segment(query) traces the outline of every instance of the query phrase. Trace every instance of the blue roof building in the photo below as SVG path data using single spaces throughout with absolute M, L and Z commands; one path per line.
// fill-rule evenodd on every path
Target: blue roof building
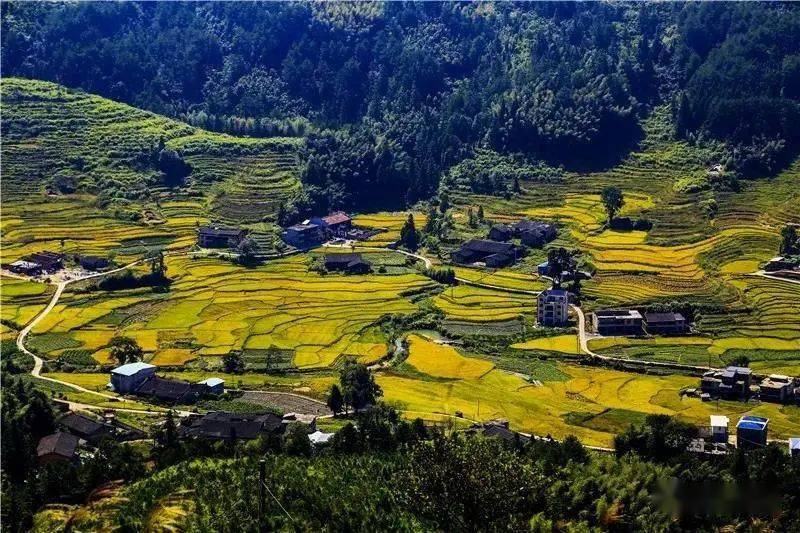
M 800 456 L 800 437 L 793 437 L 789 439 L 789 444 L 790 456 L 795 457 Z
M 548 274 L 549 270 L 549 265 L 548 261 L 545 261 L 537 265 L 537 272 L 540 276 L 544 276 Z
M 111 370 L 111 379 L 110 388 L 114 391 L 120 394 L 130 393 L 137 389 L 143 382 L 154 375 L 156 370 L 156 366 L 142 362 L 127 363 Z
M 767 442 L 768 427 L 769 419 L 756 416 L 748 415 L 741 417 L 737 425 L 737 446 L 744 449 L 753 449 L 766 446 Z

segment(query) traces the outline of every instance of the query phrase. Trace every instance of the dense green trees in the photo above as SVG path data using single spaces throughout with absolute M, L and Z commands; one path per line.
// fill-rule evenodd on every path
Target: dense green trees
M 143 357 L 143 353 L 142 349 L 138 344 L 135 339 L 124 336 L 117 336 L 112 339 L 108 345 L 111 357 L 121 365 L 141 361 Z
M 604 166 L 622 157 L 639 137 L 638 119 L 655 103 L 673 102 L 677 134 L 694 142 L 712 138 L 728 143 L 728 167 L 745 175 L 773 172 L 797 151 L 800 137 L 800 39 L 800 11 L 793 4 L 593 3 L 466 4 L 462 3 L 389 3 L 347 7 L 306 3 L 37 3 L 7 2 L 2 4 L 2 69 L 5 74 L 53 80 L 214 129 L 249 135 L 309 135 L 302 193 L 292 203 L 297 213 L 343 207 L 395 207 L 434 195 L 442 174 L 479 192 L 510 194 L 523 178 L 551 179 L 559 165 L 575 168 Z M 149 164 L 163 171 L 166 183 L 178 182 L 188 170 L 175 154 L 156 151 Z M 493 158 L 494 173 L 480 162 Z

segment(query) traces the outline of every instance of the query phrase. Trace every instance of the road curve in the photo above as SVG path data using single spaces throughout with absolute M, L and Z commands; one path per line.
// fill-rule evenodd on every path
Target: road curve
M 96 273 L 60 282 L 56 285 L 56 290 L 47 306 L 22 329 L 17 337 L 16 342 L 17 348 L 22 352 L 32 357 L 34 361 L 34 366 L 31 371 L 31 375 L 36 378 L 54 383 L 71 388 L 80 392 L 91 394 L 116 401 L 119 401 L 119 397 L 91 390 L 75 384 L 47 377 L 41 375 L 41 370 L 43 366 L 43 360 L 25 347 L 24 342 L 27 336 L 31 331 L 43 318 L 49 314 L 56 305 L 67 285 L 79 281 L 100 277 L 118 272 L 132 267 L 148 260 L 142 259 L 109 271 Z
M 588 341 L 586 329 L 586 321 L 585 316 L 581 308 L 575 305 L 569 306 L 574 310 L 578 318 L 578 331 L 579 345 L 582 352 L 589 356 L 594 357 L 603 361 L 621 363 L 629 365 L 648 367 L 656 367 L 674 370 L 685 370 L 697 372 L 704 372 L 715 369 L 713 367 L 707 366 L 686 365 L 686 364 L 655 361 L 647 361 L 636 359 L 631 359 L 620 357 L 602 355 L 590 350 L 588 346 Z

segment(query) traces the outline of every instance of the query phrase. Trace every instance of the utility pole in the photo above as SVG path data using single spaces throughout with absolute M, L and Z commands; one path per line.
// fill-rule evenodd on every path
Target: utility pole
M 266 477 L 266 459 L 259 459 L 259 472 L 258 495 L 258 528 L 261 533 L 266 531 L 264 516 L 265 512 L 265 501 L 266 493 L 265 495 Z

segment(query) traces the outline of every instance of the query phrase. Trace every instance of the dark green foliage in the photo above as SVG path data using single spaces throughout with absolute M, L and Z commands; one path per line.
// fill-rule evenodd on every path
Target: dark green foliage
M 380 387 L 375 381 L 374 377 L 366 366 L 356 362 L 354 358 L 347 358 L 344 363 L 339 377 L 342 395 L 345 404 L 356 410 L 362 409 L 367 406 L 374 404 L 383 393 Z
M 312 4 L 80 3 L 38 4 L 6 2 L 2 10 L 4 74 L 51 80 L 186 120 L 206 128 L 247 135 L 310 135 L 304 178 L 306 189 L 294 202 L 299 212 L 347 207 L 399 207 L 435 193 L 440 176 L 452 167 L 474 190 L 509 195 L 526 179 L 557 176 L 559 171 L 541 170 L 538 161 L 578 168 L 607 165 L 623 156 L 640 136 L 638 120 L 654 104 L 673 99 L 678 134 L 693 139 L 711 137 L 730 143 L 731 167 L 744 174 L 773 172 L 797 149 L 800 88 L 800 57 L 798 9 L 787 4 L 629 4 L 583 3 L 569 6 L 545 3 L 474 5 L 455 3 L 386 3 L 355 25 L 329 8 Z M 162 154 L 143 153 L 142 166 L 161 170 L 169 184 L 190 173 L 178 154 Z M 459 161 L 468 166 L 482 158 L 476 147 L 489 149 L 499 163 L 461 173 Z M 521 156 L 523 175 L 505 172 L 504 160 Z
M 158 155 L 158 167 L 164 174 L 164 180 L 167 185 L 172 186 L 181 185 L 186 177 L 191 173 L 191 168 L 175 150 L 163 148 Z
M 437 282 L 444 284 L 451 285 L 457 284 L 455 271 L 451 268 L 432 268 L 423 270 L 423 274 Z
M 288 455 L 307 457 L 311 456 L 312 452 L 312 448 L 311 443 L 308 437 L 308 428 L 305 424 L 299 423 L 291 423 L 287 428 L 284 436 L 283 449 Z
M 115 336 L 108 345 L 110 351 L 111 357 L 117 361 L 121 365 L 142 360 L 143 352 L 141 348 L 135 340 L 131 338 L 123 336 Z
M 432 442 L 419 445 L 412 450 L 407 467 L 403 471 L 400 484 L 411 509 L 428 522 L 442 524 L 448 531 L 473 531 L 503 529 L 520 530 L 531 515 L 544 508 L 543 494 L 548 480 L 519 455 L 506 447 L 499 441 L 492 440 L 445 438 L 436 434 Z
M 622 191 L 618 187 L 612 186 L 607 186 L 601 192 L 601 198 L 608 217 L 608 224 L 611 224 L 616 214 L 624 205 L 624 199 Z
M 623 456 L 628 453 L 635 453 L 644 458 L 660 462 L 667 462 L 684 453 L 688 444 L 698 433 L 697 427 L 677 420 L 665 415 L 648 415 L 643 425 L 638 427 L 632 425 L 622 434 L 616 436 L 614 440 L 614 446 L 618 456 Z
M 412 251 L 416 251 L 419 247 L 420 236 L 415 226 L 415 223 L 413 218 L 413 214 L 409 213 L 408 218 L 401 229 L 400 236 L 400 244 Z
M 576 263 L 573 254 L 562 247 L 557 248 L 552 248 L 548 250 L 548 275 L 553 279 L 555 286 L 560 287 L 563 274 L 575 271 Z
M 241 352 L 237 351 L 232 351 L 222 356 L 223 369 L 227 373 L 231 373 L 235 374 L 243 372 L 245 368 L 245 364 Z
M 327 405 L 331 410 L 336 417 L 342 410 L 344 404 L 344 400 L 340 389 L 338 385 L 334 384 L 331 388 L 327 401 Z
M 245 238 L 236 246 L 237 258 L 237 263 L 247 266 L 253 266 L 257 261 L 257 251 L 255 242 L 250 238 Z
M 781 238 L 780 253 L 788 255 L 800 254 L 800 238 L 798 237 L 797 228 L 793 225 L 786 225 L 781 230 Z
M 161 289 L 166 290 L 171 282 L 171 280 L 160 273 L 150 273 L 136 276 L 131 270 L 127 270 L 122 273 L 106 276 L 96 284 L 97 289 L 106 291 L 127 290 L 145 287 L 152 287 L 155 292 Z

